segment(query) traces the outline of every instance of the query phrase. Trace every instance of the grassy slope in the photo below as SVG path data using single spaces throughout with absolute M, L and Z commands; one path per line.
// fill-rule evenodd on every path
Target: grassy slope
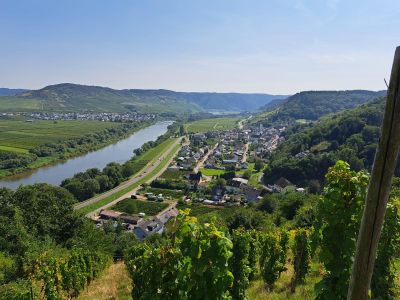
M 78 300 L 97 300 L 112 299 L 125 300 L 132 299 L 131 295 L 132 283 L 124 263 L 122 262 L 117 262 L 109 267 L 100 277 L 93 281 L 90 285 L 78 298 Z
M 205 119 L 199 120 L 185 124 L 185 127 L 188 133 L 195 133 L 211 131 L 216 130 L 226 130 L 231 129 L 237 126 L 237 122 L 241 119 L 237 118 L 212 118 L 210 119 Z
M 287 266 L 288 270 L 286 272 L 282 273 L 280 278 L 276 283 L 274 290 L 271 292 L 268 291 L 262 279 L 258 278 L 252 282 L 250 287 L 247 291 L 249 299 L 256 300 L 287 300 L 285 299 L 294 300 L 315 299 L 314 286 L 321 278 L 319 267 L 321 267 L 316 263 L 312 263 L 310 272 L 306 279 L 306 282 L 302 285 L 297 286 L 295 293 L 290 293 L 290 283 L 293 276 L 293 270 L 292 265 L 288 264 Z
M 78 210 L 79 213 L 86 214 L 99 208 L 111 202 L 132 190 L 133 189 L 148 181 L 151 178 L 159 172 L 166 166 L 168 162 L 175 154 L 180 147 L 180 145 L 176 145 L 175 147 L 168 156 L 164 158 L 160 164 L 151 172 L 135 183 L 122 190 L 115 193 L 110 196 L 103 199 L 97 202 L 82 208 Z
M 31 122 L 8 120 L 0 120 L 0 150 L 18 152 L 20 153 L 42 144 L 56 142 L 85 135 L 91 133 L 97 132 L 105 129 L 119 126 L 118 123 L 94 121 L 59 121 L 55 123 L 52 121 L 39 121 Z

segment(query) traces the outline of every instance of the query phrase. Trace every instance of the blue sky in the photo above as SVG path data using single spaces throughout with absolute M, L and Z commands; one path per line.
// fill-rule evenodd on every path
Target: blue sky
M 395 47 L 400 45 L 400 1 L 322 0 L 157 0 L 0 0 L 0 86 L 7 87 L 39 88 L 51 84 L 67 82 L 123 88 L 163 88 L 181 91 L 217 91 L 260 92 L 289 94 L 304 90 L 349 89 L 385 89 L 383 78 L 389 77 Z

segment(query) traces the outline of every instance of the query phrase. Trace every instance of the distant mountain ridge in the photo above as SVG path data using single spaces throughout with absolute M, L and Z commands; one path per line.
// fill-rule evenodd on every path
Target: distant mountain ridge
M 281 98 L 285 98 L 288 96 L 262 94 L 220 93 L 184 92 L 177 92 L 169 90 L 154 90 L 128 89 L 118 90 L 106 87 L 81 85 L 68 83 L 48 86 L 38 90 L 23 91 L 15 96 L 5 97 L 0 97 L 0 110 L 14 110 L 21 109 L 34 110 L 67 111 L 71 110 L 78 111 L 92 111 L 119 112 L 128 111 L 151 112 L 174 112 L 178 113 L 193 112 L 197 112 L 210 110 L 233 111 L 255 111 L 273 99 Z
M 348 109 L 352 109 L 358 106 L 369 102 L 375 99 L 386 95 L 386 91 L 351 90 L 347 90 L 343 91 L 306 91 L 298 93 L 283 100 L 272 101 L 264 106 L 264 110 L 269 111 L 276 109 L 276 114 L 272 117 L 275 119 L 299 119 L 316 120 L 322 116 L 344 110 Z
M 0 88 L 0 96 L 11 96 L 15 95 L 28 91 L 27 89 L 16 89 L 4 88 Z

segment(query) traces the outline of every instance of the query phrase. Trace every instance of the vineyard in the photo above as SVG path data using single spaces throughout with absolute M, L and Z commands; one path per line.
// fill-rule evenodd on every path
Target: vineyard
M 276 283 L 289 266 L 292 276 L 285 288 L 284 294 L 289 298 L 308 280 L 313 265 L 318 265 L 320 269 L 319 278 L 314 287 L 312 294 L 315 299 L 346 299 L 356 240 L 369 177 L 367 173 L 351 171 L 347 163 L 339 161 L 326 175 L 327 181 L 326 191 L 319 201 L 314 223 L 310 226 L 290 229 L 278 228 L 271 230 L 251 230 L 223 228 L 217 227 L 213 221 L 204 224 L 191 216 L 189 209 L 183 210 L 180 216 L 171 224 L 168 234 L 156 242 L 148 242 L 136 245 L 127 251 L 126 262 L 133 284 L 132 299 L 248 299 L 249 289 L 253 281 L 263 280 L 263 291 L 267 294 L 276 292 Z M 398 295 L 394 265 L 399 258 L 400 234 L 400 219 L 397 200 L 391 200 L 386 219 L 382 237 L 382 242 L 378 252 L 371 288 L 372 299 L 395 299 Z
M 96 295 L 92 288 L 105 281 L 112 258 L 123 258 L 131 282 L 130 287 L 132 299 L 340 299 L 346 299 L 359 225 L 370 174 L 364 171 L 354 172 L 344 161 L 339 161 L 326 173 L 326 184 L 323 194 L 317 198 L 314 210 L 307 206 L 297 209 L 297 222 L 281 222 L 277 215 L 268 217 L 275 218 L 274 222 L 259 221 L 268 215 L 257 212 L 253 207 L 199 210 L 196 205 L 180 204 L 181 213 L 168 223 L 163 235 L 154 235 L 143 242 L 136 241 L 130 233 L 124 232 L 121 225 L 111 223 L 99 231 L 90 222 L 72 212 L 73 198 L 64 189 L 43 185 L 22 187 L 14 193 L 3 191 L 1 196 L 9 205 L 0 206 L 2 213 L 2 243 L 7 247 L 7 253 L 0 253 L 0 280 L 4 283 L 0 287 L 0 299 L 29 299 L 33 294 L 38 299 L 76 299 L 84 290 L 86 295 Z M 399 295 L 397 267 L 399 263 L 400 244 L 399 183 L 396 178 L 389 203 L 375 265 L 371 288 L 372 299 L 397 299 Z M 116 274 L 115 278 L 124 278 L 121 284 L 111 281 L 115 294 L 127 294 L 127 274 Z M 24 229 L 28 224 L 37 241 Z M 19 211 L 28 216 L 26 220 L 21 220 Z M 54 208 L 51 212 L 45 209 L 49 204 Z M 5 217 L 12 222 L 7 228 Z M 25 237 L 16 244 L 17 236 Z M 23 199 L 31 199 L 30 207 Z M 124 273 L 126 268 L 116 268 Z

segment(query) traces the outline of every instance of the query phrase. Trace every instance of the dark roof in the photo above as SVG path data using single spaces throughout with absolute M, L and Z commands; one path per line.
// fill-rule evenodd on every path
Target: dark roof
M 189 176 L 189 180 L 192 181 L 200 181 L 201 179 L 201 173 L 190 173 Z
M 137 224 L 141 218 L 137 216 L 125 215 L 121 215 L 119 218 L 124 222 L 126 223 L 133 224 Z

